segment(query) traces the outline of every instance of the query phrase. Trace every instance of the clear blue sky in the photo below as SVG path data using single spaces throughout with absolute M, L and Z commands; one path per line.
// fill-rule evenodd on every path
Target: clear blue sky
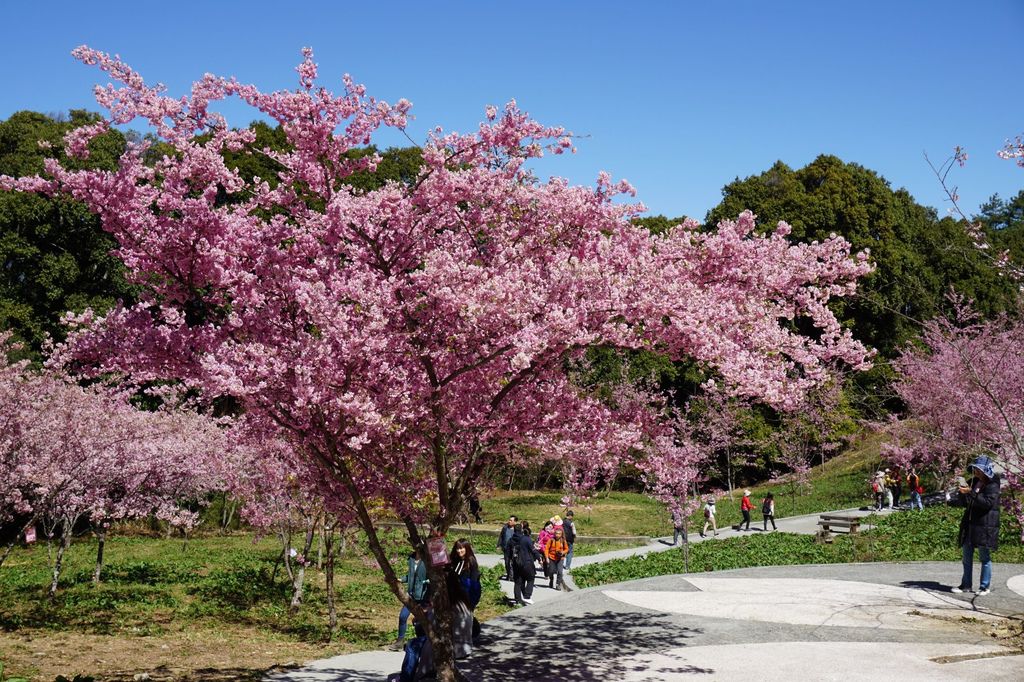
M 1024 187 L 1024 170 L 994 156 L 1007 138 L 1024 132 L 1024 0 L 856 1 L 574 2 L 268 2 L 83 3 L 79 2 L 9 2 L 0 9 L 0 119 L 22 108 L 48 112 L 95 107 L 90 87 L 106 80 L 100 72 L 73 61 L 68 52 L 80 43 L 119 54 L 151 82 L 163 82 L 177 95 L 204 72 L 235 76 L 268 89 L 295 87 L 300 48 L 313 46 L 323 82 L 334 87 L 347 71 L 379 98 L 392 101 L 404 96 L 414 103 L 410 135 L 419 142 L 435 124 L 454 131 L 475 129 L 487 104 L 501 105 L 512 98 L 542 122 L 562 125 L 585 136 L 577 155 L 543 164 L 540 173 L 565 176 L 575 183 L 592 184 L 600 169 L 631 181 L 652 213 L 701 217 L 719 201 L 724 183 L 763 171 L 778 159 L 797 169 L 824 152 L 869 167 L 943 213 L 947 205 L 922 153 L 941 163 L 959 143 L 971 154 L 968 166 L 952 174 L 969 213 L 994 192 L 1008 198 Z M 223 109 L 233 125 L 244 125 L 254 116 L 238 105 Z M 389 137 L 380 144 L 403 144 L 402 138 Z

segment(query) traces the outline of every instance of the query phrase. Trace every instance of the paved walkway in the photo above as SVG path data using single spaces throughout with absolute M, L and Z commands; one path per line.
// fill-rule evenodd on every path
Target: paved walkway
M 688 679 L 783 680 L 803 679 L 874 680 L 892 670 L 903 680 L 954 680 L 958 679 L 1019 680 L 1024 669 L 1024 652 L 1005 648 L 997 635 L 1009 616 L 1019 632 L 1024 615 L 1024 565 L 996 565 L 992 594 L 982 597 L 949 593 L 949 586 L 958 584 L 961 570 L 957 561 L 767 567 L 653 578 L 565 593 L 537 586 L 534 604 L 485 623 L 481 644 L 460 668 L 470 680 L 558 680 L 584 682 L 601 680 L 668 681 Z M 313 662 L 303 669 L 278 672 L 266 678 L 275 682 L 310 682 L 323 680 L 382 681 L 400 668 L 402 653 L 372 651 Z M 672 548 L 664 538 L 645 546 L 578 558 L 576 565 Z M 816 533 L 818 514 L 777 520 L 779 531 Z M 497 564 L 498 556 L 482 555 L 482 562 Z M 727 528 L 718 537 L 742 534 Z M 845 510 L 848 514 L 867 515 L 857 510 Z

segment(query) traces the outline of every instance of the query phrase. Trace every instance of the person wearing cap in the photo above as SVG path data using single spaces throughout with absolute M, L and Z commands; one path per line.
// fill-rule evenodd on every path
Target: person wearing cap
M 743 497 L 741 501 L 741 511 L 743 518 L 739 529 L 741 530 L 750 531 L 751 513 L 754 507 L 750 498 L 751 492 L 748 488 L 747 490 L 744 490 Z
M 969 483 L 959 486 L 955 494 L 946 493 L 950 505 L 965 508 L 959 527 L 958 542 L 962 547 L 963 573 L 959 586 L 952 588 L 953 593 L 970 592 L 972 585 L 974 552 L 977 548 L 981 569 L 978 596 L 984 596 L 990 592 L 992 568 L 991 551 L 998 548 L 1000 476 L 994 471 L 993 462 L 989 457 L 983 455 L 976 458 L 967 471 L 973 475 Z
M 714 498 L 708 498 L 708 499 L 703 509 L 703 513 L 705 520 L 700 536 L 705 538 L 709 524 L 712 528 L 715 536 L 717 536 L 716 507 Z
M 882 506 L 884 483 L 884 478 L 885 474 L 881 471 L 877 471 L 871 482 L 871 487 L 874 497 L 874 505 L 875 511 L 881 511 Z

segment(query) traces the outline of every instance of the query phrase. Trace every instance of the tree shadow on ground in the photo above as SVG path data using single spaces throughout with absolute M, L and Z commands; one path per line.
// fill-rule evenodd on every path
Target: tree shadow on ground
M 634 679 L 659 680 L 668 674 L 711 675 L 714 670 L 665 661 L 653 666 L 624 659 L 635 655 L 658 654 L 670 657 L 669 651 L 685 645 L 686 640 L 703 631 L 678 625 L 671 616 L 653 613 L 621 612 L 606 611 L 572 616 L 541 614 L 534 616 L 526 612 L 485 624 L 480 644 L 467 661 L 460 663 L 460 670 L 471 680 L 498 680 L 507 675 L 526 680 L 559 680 L 565 682 L 591 682 L 620 679 L 628 674 L 647 673 L 647 677 Z

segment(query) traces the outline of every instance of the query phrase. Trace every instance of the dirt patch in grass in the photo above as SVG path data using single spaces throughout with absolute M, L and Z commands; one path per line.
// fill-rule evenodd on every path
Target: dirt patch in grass
M 72 677 L 77 674 L 94 676 L 98 680 L 132 680 L 136 674 L 147 673 L 152 680 L 257 680 L 271 666 L 298 663 L 355 651 L 350 644 L 317 645 L 290 640 L 253 628 L 220 626 L 217 630 L 194 629 L 144 637 L 94 635 L 71 632 L 25 631 L 14 633 L 0 632 L 0 649 L 7 676 L 23 676 L 33 680 L 52 680 L 58 675 Z

